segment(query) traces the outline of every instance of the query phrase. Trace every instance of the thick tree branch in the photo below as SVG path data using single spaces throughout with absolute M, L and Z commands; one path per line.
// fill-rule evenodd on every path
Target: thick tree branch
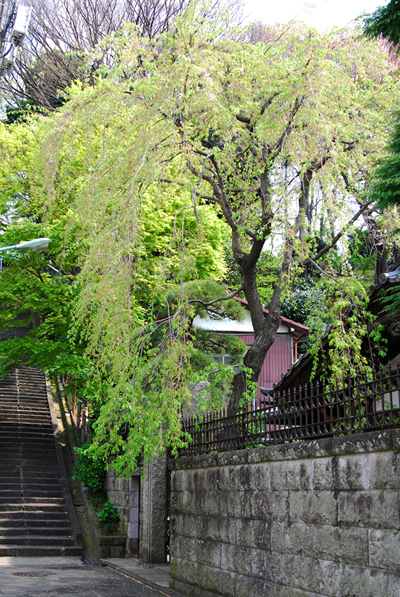
M 190 299 L 190 300 L 186 302 L 186 304 L 197 303 L 201 304 L 206 307 L 214 304 L 218 302 L 223 301 L 229 300 L 233 298 L 243 290 L 243 286 L 240 287 L 240 288 L 229 295 L 215 299 L 212 300 L 207 302 L 200 299 Z

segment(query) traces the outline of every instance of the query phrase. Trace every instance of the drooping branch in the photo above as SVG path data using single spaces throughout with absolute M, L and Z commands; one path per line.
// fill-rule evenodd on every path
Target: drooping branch
M 357 212 L 342 229 L 333 239 L 331 243 L 327 245 L 311 258 L 306 258 L 302 263 L 303 266 L 307 265 L 312 263 L 312 261 L 316 261 L 322 257 L 326 253 L 333 248 L 350 227 L 365 211 L 374 200 L 375 199 L 370 199 L 365 202 Z

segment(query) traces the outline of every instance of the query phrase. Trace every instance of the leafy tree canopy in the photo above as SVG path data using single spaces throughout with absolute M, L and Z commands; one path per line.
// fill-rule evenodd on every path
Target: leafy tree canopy
M 180 417 L 183 405 L 191 400 L 190 389 L 195 382 L 215 374 L 198 366 L 197 350 L 207 342 L 191 325 L 199 307 L 214 307 L 216 288 L 196 281 L 223 280 L 228 274 L 223 252 L 229 241 L 240 284 L 231 291 L 242 290 L 248 302 L 257 340 L 242 360 L 254 382 L 279 327 L 281 304 L 296 277 L 310 264 L 327 277 L 340 332 L 341 353 L 353 357 L 357 351 L 353 335 L 348 348 L 340 314 L 348 303 L 365 304 L 365 291 L 361 284 L 346 282 L 352 272 L 346 261 L 346 231 L 371 204 L 361 198 L 371 169 L 387 141 L 387 127 L 397 103 L 398 85 L 395 67 L 383 49 L 347 31 L 327 35 L 302 27 L 277 31 L 264 43 L 245 43 L 239 31 L 218 19 L 205 19 L 201 6 L 193 3 L 172 30 L 156 40 L 142 38 L 132 25 L 105 42 L 117 66 L 103 68 L 94 84 L 77 83 L 69 91 L 70 101 L 41 124 L 38 149 L 32 159 L 29 207 L 41 220 L 51 222 L 71 210 L 68 231 L 78 226 L 85 251 L 80 255 L 72 330 L 77 344 L 85 347 L 84 354 L 98 383 L 107 382 L 107 398 L 97 423 L 95 453 L 103 458 L 124 448 L 115 465 L 128 473 L 143 446 L 148 457 L 165 445 L 181 445 Z M 264 316 L 259 290 L 259 262 L 265 248 L 271 253 L 271 263 L 263 264 L 271 279 L 268 317 Z M 245 372 L 234 376 L 232 402 L 234 406 L 246 391 Z M 122 424 L 130 431 L 124 444 L 119 432 Z M 217 391 L 223 381 L 217 379 L 213 384 Z M 203 303 L 193 303 L 196 293 Z
M 363 33 L 369 38 L 374 38 L 382 36 L 396 46 L 398 46 L 400 42 L 400 0 L 390 0 L 386 6 L 378 7 L 372 14 L 368 15 L 364 18 Z

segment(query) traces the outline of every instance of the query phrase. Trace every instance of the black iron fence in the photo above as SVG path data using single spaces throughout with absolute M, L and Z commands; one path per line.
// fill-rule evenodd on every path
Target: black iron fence
M 251 404 L 246 407 L 235 410 L 223 409 L 185 420 L 183 424 L 183 429 L 190 439 L 186 448 L 180 450 L 180 455 L 188 455 L 233 450 L 301 440 L 345 435 L 389 428 L 400 427 L 400 368 L 398 360 L 395 365 L 389 364 L 384 368 L 361 372 L 354 377 L 309 383 L 299 387 L 282 391 L 272 391 L 262 404 Z

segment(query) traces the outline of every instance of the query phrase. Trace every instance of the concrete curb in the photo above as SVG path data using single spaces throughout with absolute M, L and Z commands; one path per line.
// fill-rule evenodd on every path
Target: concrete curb
M 105 566 L 138 582 L 142 584 L 147 588 L 150 588 L 157 591 L 160 594 L 169 597 L 182 597 L 182 594 L 176 592 L 169 588 L 160 585 L 146 578 L 146 576 L 132 571 L 131 569 L 126 568 L 123 566 L 114 564 L 105 560 L 100 560 L 101 565 Z

